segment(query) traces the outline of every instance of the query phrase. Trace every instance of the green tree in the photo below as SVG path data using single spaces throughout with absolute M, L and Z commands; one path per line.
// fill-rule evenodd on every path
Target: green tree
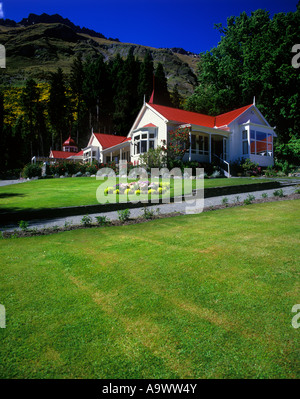
M 278 137 L 278 143 L 287 143 L 294 138 L 299 138 L 300 130 L 300 96 L 299 92 L 300 82 L 299 70 L 292 67 L 291 63 L 292 55 L 291 50 L 294 44 L 299 42 L 300 32 L 300 11 L 298 2 L 297 11 L 293 12 L 275 14 L 272 19 L 266 10 L 256 10 L 249 16 L 244 12 L 237 17 L 231 17 L 227 19 L 227 26 L 215 25 L 221 35 L 221 40 L 217 47 L 201 55 L 198 67 L 198 85 L 193 95 L 187 100 L 187 109 L 213 115 L 229 111 L 247 104 L 251 104 L 255 95 L 256 105 L 272 126 L 276 125 L 276 130 Z
M 95 61 L 89 60 L 84 64 L 84 73 L 83 92 L 84 100 L 87 106 L 89 114 L 89 128 L 93 127 L 95 132 L 97 130 L 99 131 L 106 132 L 110 130 L 112 109 L 112 91 L 109 71 L 108 66 L 104 61 L 103 56 L 99 55 Z
M 182 108 L 183 98 L 180 94 L 178 90 L 178 84 L 176 84 L 172 93 L 171 94 L 171 99 L 172 103 L 175 108 Z
M 153 90 L 153 80 L 154 70 L 153 59 L 151 54 L 150 51 L 147 51 L 143 61 L 141 65 L 139 78 L 138 91 L 140 101 L 143 101 L 145 95 L 145 101 L 149 101 L 151 94 Z
M 169 91 L 168 90 L 167 83 L 167 79 L 165 75 L 164 69 L 162 64 L 159 62 L 155 70 L 155 79 L 154 96 L 155 94 L 154 103 L 155 103 L 166 106 L 172 106 L 172 104 Z
M 36 128 L 37 114 L 38 109 L 37 105 L 40 97 L 40 94 L 36 82 L 32 79 L 26 80 L 26 85 L 22 92 L 21 99 L 21 105 L 24 112 L 23 123 L 23 136 L 27 136 L 29 142 L 31 159 L 34 154 L 34 145 L 37 141 L 38 133 Z
M 120 64 L 120 68 L 116 72 L 115 79 L 116 79 L 113 103 L 114 103 L 114 112 L 113 116 L 115 131 L 119 134 L 123 135 L 127 134 L 139 110 L 142 105 L 142 101 L 139 97 L 138 92 L 139 75 L 140 67 L 140 63 L 134 56 L 132 47 L 129 51 L 128 55 L 124 62 Z
M 69 111 L 69 103 L 66 92 L 65 79 L 61 68 L 58 68 L 57 72 L 51 73 L 50 80 L 50 95 L 48 105 L 48 111 L 49 117 L 53 132 L 52 133 L 52 148 L 61 148 L 63 142 L 63 138 L 68 132 L 70 114 Z
M 86 105 L 84 99 L 84 95 L 83 88 L 85 77 L 84 68 L 81 54 L 78 54 L 74 60 L 71 66 L 70 82 L 70 86 L 72 91 L 72 95 L 75 102 L 76 121 L 73 125 L 76 133 L 76 140 L 77 144 L 79 144 L 81 137 L 79 137 L 79 133 L 85 131 L 84 125 L 87 121 L 86 120 Z

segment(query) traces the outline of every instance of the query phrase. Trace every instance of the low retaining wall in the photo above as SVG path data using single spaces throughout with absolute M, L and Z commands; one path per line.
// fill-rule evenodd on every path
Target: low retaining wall
M 245 185 L 225 186 L 221 187 L 207 188 L 204 189 L 204 197 L 206 198 L 219 196 L 223 196 L 227 195 L 244 193 L 252 191 L 256 191 L 269 190 L 274 188 L 280 188 L 281 187 L 281 183 L 277 181 L 274 181 L 270 182 L 266 182 L 249 184 Z

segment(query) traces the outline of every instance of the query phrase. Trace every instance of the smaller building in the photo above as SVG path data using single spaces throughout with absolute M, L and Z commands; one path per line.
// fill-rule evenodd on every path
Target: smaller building
M 78 152 L 78 148 L 74 140 L 73 140 L 70 135 L 69 138 L 64 142 L 62 146 L 63 150 L 63 151 L 68 152 L 72 152 L 76 153 Z
M 130 163 L 130 142 L 131 138 L 129 138 L 122 136 L 112 135 L 100 133 L 96 133 L 92 132 L 91 136 L 88 143 L 87 147 L 83 149 L 83 161 L 89 162 L 96 161 L 102 163 L 108 163 L 114 161 L 117 163 L 121 160 L 126 160 Z
M 70 135 L 69 137 L 62 145 L 62 151 L 56 150 L 50 150 L 50 153 L 49 158 L 57 160 L 61 160 L 63 159 L 77 161 L 82 161 L 83 159 L 83 151 L 78 151 L 78 147 L 74 140 L 73 140 Z

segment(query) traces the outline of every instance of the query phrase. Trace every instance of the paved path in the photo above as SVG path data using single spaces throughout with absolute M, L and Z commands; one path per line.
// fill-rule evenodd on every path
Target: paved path
M 204 199 L 204 207 L 208 207 L 221 204 L 224 197 L 228 198 L 228 203 L 235 203 L 237 200 L 242 201 L 247 198 L 249 194 L 254 195 L 256 199 L 261 199 L 263 193 L 267 193 L 268 197 L 272 197 L 275 189 L 266 190 L 222 196 L 207 198 Z M 29 227 L 39 229 L 47 227 L 53 227 L 55 226 L 62 227 L 66 225 L 76 225 L 81 223 L 81 220 L 84 215 L 80 215 L 78 216 L 73 216 L 61 218 L 29 221 Z M 159 204 L 146 207 L 155 211 L 159 208 L 161 214 L 165 214 L 174 212 L 187 213 L 198 213 L 202 211 L 201 207 L 190 205 L 187 210 L 187 203 L 181 202 L 182 203 Z M 93 218 L 93 222 L 95 222 L 94 216 L 105 216 L 111 220 L 118 220 L 118 215 L 117 211 L 107 212 L 91 214 L 89 215 Z M 133 218 L 143 215 L 143 208 L 130 209 L 130 217 Z M 296 186 L 288 186 L 282 188 L 284 195 L 294 194 Z M 16 229 L 17 224 L 12 224 L 0 227 L 0 231 L 10 231 Z
M 16 180 L 0 180 L 0 187 L 3 186 L 5 186 L 13 184 L 23 183 L 29 181 L 26 179 L 18 179 Z

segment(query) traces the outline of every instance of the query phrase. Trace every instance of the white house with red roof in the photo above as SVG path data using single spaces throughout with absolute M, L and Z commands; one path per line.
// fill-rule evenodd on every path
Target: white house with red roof
M 192 160 L 211 163 L 216 158 L 227 164 L 241 158 L 248 158 L 261 166 L 273 165 L 273 138 L 277 136 L 273 129 L 253 103 L 230 112 L 215 116 L 210 116 L 198 113 L 168 107 L 152 103 L 153 95 L 148 103 L 144 104 L 128 135 L 130 142 L 130 154 L 132 163 L 138 162 L 139 156 L 150 149 L 162 145 L 164 140 L 168 143 L 170 131 L 183 127 L 190 127 L 190 149 L 184 156 L 183 160 Z
M 125 160 L 138 164 L 140 155 L 158 146 L 162 146 L 164 141 L 168 144 L 170 131 L 185 127 L 190 128 L 190 144 L 189 149 L 182 160 L 187 160 L 211 163 L 216 160 L 223 163 L 224 169 L 229 171 L 229 164 L 241 158 L 248 158 L 253 162 L 265 167 L 273 164 L 273 139 L 277 135 L 255 105 L 251 104 L 235 110 L 216 116 L 210 116 L 202 114 L 164 106 L 153 103 L 153 94 L 148 104 L 144 103 L 127 137 L 100 133 L 92 133 L 87 146 L 79 153 L 75 142 L 69 137 L 63 144 L 63 151 L 51 151 L 50 157 L 76 160 L 83 160 L 87 162 L 96 161 L 102 163 L 106 163 L 114 161 Z
M 118 163 L 119 160 L 126 160 L 130 163 L 130 140 L 132 139 L 122 136 L 112 135 L 108 134 L 96 133 L 92 132 L 91 136 L 88 143 L 87 147 L 83 149 L 83 157 L 84 161 L 89 162 L 96 161 L 102 163 L 106 163 L 114 161 Z

